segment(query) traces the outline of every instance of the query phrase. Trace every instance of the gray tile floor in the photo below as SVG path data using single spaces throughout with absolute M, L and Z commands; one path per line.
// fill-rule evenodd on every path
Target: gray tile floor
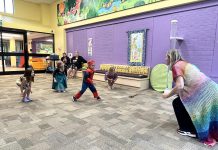
M 85 149 L 94 150 L 118 150 L 116 149 L 131 150 L 191 150 L 218 149 L 218 145 L 210 149 L 195 139 L 178 135 L 176 132 L 177 124 L 171 104 L 172 99 L 167 100 L 161 99 L 161 93 L 151 90 L 145 90 L 139 95 L 133 98 L 127 97 L 133 94 L 138 90 L 135 88 L 117 85 L 114 90 L 108 90 L 105 83 L 101 82 L 96 82 L 96 86 L 103 100 L 100 102 L 94 100 L 90 91 L 86 92 L 77 103 L 71 101 L 71 96 L 81 88 L 81 79 L 68 80 L 68 88 L 66 93 L 56 93 L 51 88 L 51 74 L 40 74 L 36 76 L 31 95 L 33 102 L 26 104 L 21 102 L 19 90 L 14 81 L 20 77 L 16 75 L 10 76 L 0 76 L 0 137 L 0 150 L 65 150 L 81 150 Z

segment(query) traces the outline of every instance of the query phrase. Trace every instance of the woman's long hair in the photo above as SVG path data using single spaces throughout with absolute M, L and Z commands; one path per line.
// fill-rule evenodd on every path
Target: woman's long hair
M 170 62 L 169 66 L 170 64 L 170 68 L 172 68 L 173 65 L 177 62 L 181 60 L 184 60 L 181 55 L 179 51 L 176 49 L 171 49 L 173 50 L 169 50 L 167 53 L 167 56 Z

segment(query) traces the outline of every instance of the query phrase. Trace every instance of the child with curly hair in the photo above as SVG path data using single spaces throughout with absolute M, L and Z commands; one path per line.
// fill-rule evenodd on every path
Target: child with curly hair
M 29 96 L 30 96 L 30 93 L 32 93 L 32 89 L 31 88 L 32 82 L 34 82 L 34 75 L 33 70 L 30 66 L 24 73 L 24 75 L 19 78 L 21 79 L 18 79 L 16 83 L 20 88 L 21 94 L 23 98 L 22 101 L 23 102 L 27 103 L 28 102 L 32 101 Z

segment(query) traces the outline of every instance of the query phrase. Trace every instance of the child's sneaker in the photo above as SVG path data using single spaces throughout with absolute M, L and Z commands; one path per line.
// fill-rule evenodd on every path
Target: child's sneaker
M 32 101 L 32 99 L 28 97 L 27 96 L 27 100 Z
M 100 101 L 102 99 L 98 96 L 96 99 Z
M 27 103 L 31 101 L 25 97 L 26 98 L 23 98 L 22 102 Z
M 75 98 L 73 95 L 72 100 L 75 102 L 77 102 L 76 96 Z
M 215 139 L 211 139 L 204 141 L 204 145 L 211 147 L 215 146 L 217 142 L 216 141 Z
M 179 129 L 177 131 L 178 134 L 191 137 L 195 138 L 196 136 L 197 135 L 190 132 L 184 131 L 183 131 Z

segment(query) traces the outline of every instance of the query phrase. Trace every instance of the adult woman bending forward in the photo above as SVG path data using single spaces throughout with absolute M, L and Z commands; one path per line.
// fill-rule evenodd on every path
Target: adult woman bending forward
M 173 102 L 173 106 L 177 120 L 179 125 L 179 129 L 177 131 L 179 134 L 186 135 L 193 137 L 197 137 L 200 141 L 207 145 L 211 146 L 215 145 L 218 138 L 218 85 L 213 81 L 205 75 L 195 66 L 183 60 L 178 50 L 171 50 L 166 54 L 167 63 L 172 71 L 173 75 L 173 79 L 175 83 L 175 87 L 171 90 L 165 90 L 164 95 L 163 93 L 163 98 L 168 98 L 178 93 L 178 97 Z

